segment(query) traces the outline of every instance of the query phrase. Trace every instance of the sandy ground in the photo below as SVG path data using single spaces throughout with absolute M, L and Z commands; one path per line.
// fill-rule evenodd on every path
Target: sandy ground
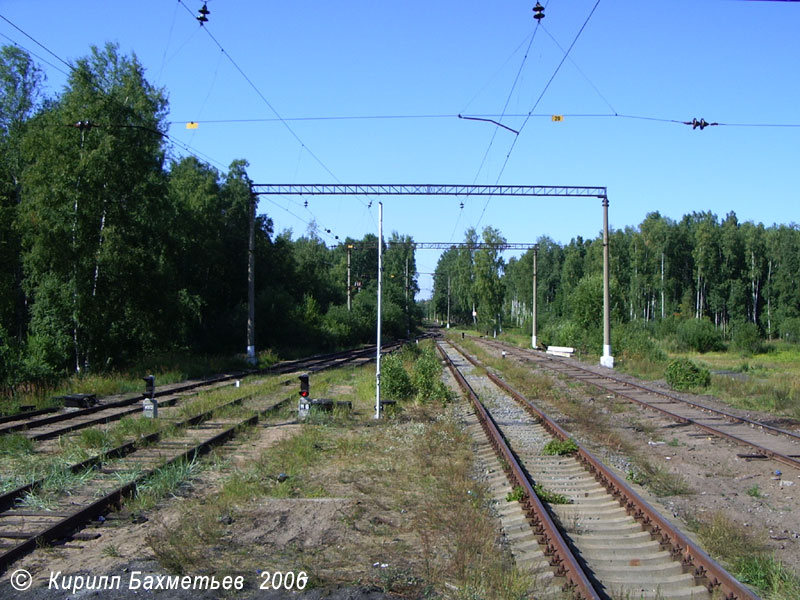
M 252 562 L 289 546 L 312 549 L 335 547 L 335 541 L 343 536 L 342 515 L 352 513 L 356 500 L 339 498 L 299 499 L 261 499 L 232 522 L 222 542 L 228 551 L 232 547 L 246 549 L 248 567 L 242 570 L 242 589 L 219 590 L 144 589 L 157 587 L 158 578 L 170 575 L 158 562 L 146 539 L 154 527 L 169 527 L 179 519 L 185 501 L 216 493 L 226 472 L 212 469 L 203 472 L 181 496 L 168 499 L 144 516 L 122 513 L 109 516 L 104 523 L 95 523 L 84 529 L 84 533 L 101 533 L 97 539 L 63 544 L 38 550 L 16 562 L 8 572 L 0 577 L 0 598 L 18 600 L 44 600 L 88 598 L 103 600 L 150 598 L 185 600 L 239 599 L 358 600 L 376 600 L 393 597 L 372 586 L 336 585 L 304 590 L 264 589 L 265 581 L 262 571 L 250 567 Z M 297 432 L 301 427 L 293 422 L 258 428 L 257 433 L 242 441 L 235 441 L 224 446 L 225 456 L 233 467 L 245 465 L 278 441 Z M 11 586 L 11 579 L 20 568 L 32 575 L 32 587 L 19 592 Z M 66 585 L 75 585 L 77 576 L 82 576 L 88 589 L 90 577 L 96 585 L 115 589 L 77 591 L 62 589 Z M 93 578 L 108 575 L 108 583 Z M 119 576 L 118 585 L 110 579 Z M 298 564 L 297 575 L 304 566 Z

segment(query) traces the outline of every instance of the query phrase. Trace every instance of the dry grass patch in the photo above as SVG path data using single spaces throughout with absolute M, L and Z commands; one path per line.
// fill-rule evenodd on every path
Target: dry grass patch
M 173 572 L 247 572 L 259 569 L 308 571 L 311 585 L 356 582 L 380 586 L 384 591 L 418 597 L 434 592 L 446 598 L 476 598 L 515 599 L 529 596 L 535 585 L 516 570 L 508 553 L 498 548 L 498 529 L 486 510 L 490 502 L 485 489 L 471 478 L 474 465 L 470 439 L 453 416 L 421 405 L 404 410 L 392 421 L 349 420 L 303 425 L 298 434 L 269 448 L 252 465 L 232 473 L 213 497 L 188 501 L 179 521 L 163 525 L 147 540 L 163 566 Z

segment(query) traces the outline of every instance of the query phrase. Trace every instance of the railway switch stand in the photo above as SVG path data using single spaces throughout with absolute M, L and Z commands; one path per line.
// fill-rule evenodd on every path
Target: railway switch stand
M 143 380 L 145 383 L 145 392 L 144 394 L 146 398 L 154 399 L 155 390 L 155 375 L 149 375 L 143 378 Z
M 155 375 L 149 375 L 143 378 L 145 382 L 145 398 L 143 402 L 143 408 L 144 416 L 150 418 L 157 418 L 158 414 L 158 402 L 155 398 Z
M 310 411 L 311 405 L 311 399 L 309 396 L 310 392 L 309 375 L 306 373 L 298 376 L 300 383 L 300 392 L 299 390 L 300 399 L 298 405 L 298 418 L 303 419 L 307 417 Z

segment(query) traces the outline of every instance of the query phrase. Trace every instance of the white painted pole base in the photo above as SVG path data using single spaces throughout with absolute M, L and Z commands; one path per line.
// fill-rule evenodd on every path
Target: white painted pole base
M 609 368 L 614 368 L 614 358 L 611 354 L 611 345 L 603 345 L 603 355 L 600 360 L 600 365 Z
M 532 336 L 532 348 L 538 348 L 538 341 L 537 336 Z
M 246 359 L 249 364 L 254 365 L 257 363 L 257 360 L 255 352 L 255 346 L 247 346 Z

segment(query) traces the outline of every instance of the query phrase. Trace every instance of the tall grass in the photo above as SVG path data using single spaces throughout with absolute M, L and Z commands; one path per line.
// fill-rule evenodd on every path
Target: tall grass
M 123 369 L 77 374 L 44 385 L 28 386 L 21 386 L 13 397 L 0 400 L 0 414 L 13 414 L 19 411 L 20 406 L 29 405 L 38 408 L 46 408 L 59 405 L 55 397 L 75 393 L 92 393 L 103 396 L 134 392 L 141 392 L 145 389 L 142 377 L 151 374 L 156 375 L 156 385 L 168 384 L 218 373 L 241 371 L 251 368 L 241 356 L 199 356 L 176 353 L 169 353 L 147 357 Z M 265 367 L 276 361 L 274 355 L 268 353 L 262 357 Z
M 695 523 L 699 537 L 710 554 L 725 563 L 737 579 L 755 588 L 765 600 L 794 600 L 800 597 L 800 577 L 767 551 L 763 540 L 756 538 L 747 530 L 735 522 L 722 512 L 716 512 L 706 520 Z

